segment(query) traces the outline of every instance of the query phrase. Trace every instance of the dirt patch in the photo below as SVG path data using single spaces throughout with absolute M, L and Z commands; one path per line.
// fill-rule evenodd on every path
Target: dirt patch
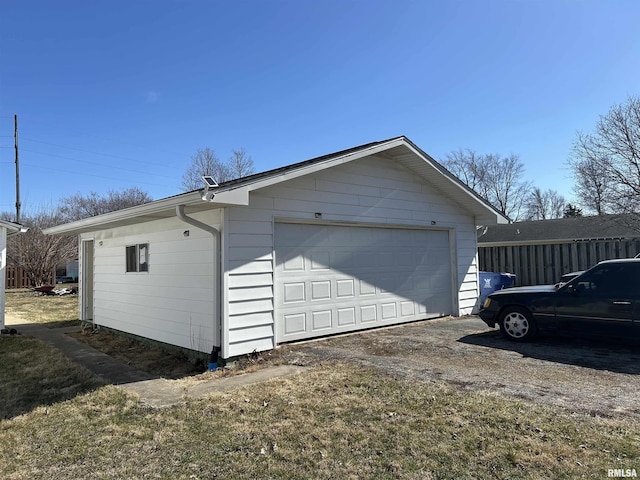
M 87 331 L 69 332 L 70 336 L 96 349 L 144 372 L 164 378 L 173 379 L 199 374 L 205 371 L 204 364 L 191 361 L 177 349 L 170 350 L 161 348 L 139 341 L 134 338 L 103 331 L 93 334 Z
M 526 400 L 560 405 L 570 409 L 602 416 L 622 413 L 640 416 L 640 353 L 636 347 L 586 339 L 556 338 L 547 337 L 531 344 L 517 344 L 502 338 L 497 330 L 489 329 L 476 317 L 434 322 L 426 321 L 389 329 L 372 331 L 289 346 L 289 361 L 307 365 L 338 360 L 353 362 L 376 367 L 393 376 L 409 379 L 444 380 L 468 389 L 495 391 Z
M 215 371 L 208 371 L 208 366 L 202 359 L 190 357 L 179 349 L 167 345 L 165 349 L 155 343 L 142 341 L 136 338 L 104 330 L 93 332 L 87 330 L 79 331 L 68 333 L 73 338 L 117 359 L 126 364 L 157 377 L 179 381 L 186 385 L 192 385 L 213 380 L 218 378 L 253 372 L 267 367 L 286 364 L 287 347 L 270 351 L 250 354 L 237 358 L 226 366 Z

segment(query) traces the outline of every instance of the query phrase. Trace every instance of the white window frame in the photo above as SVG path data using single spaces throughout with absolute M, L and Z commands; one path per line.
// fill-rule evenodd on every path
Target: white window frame
M 148 273 L 149 269 L 149 243 L 140 243 L 142 244 L 127 245 L 125 248 L 125 273 Z M 134 252 L 134 257 L 130 259 L 130 252 Z

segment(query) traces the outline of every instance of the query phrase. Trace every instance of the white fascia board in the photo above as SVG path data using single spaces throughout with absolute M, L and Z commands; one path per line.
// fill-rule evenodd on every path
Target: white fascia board
M 78 233 L 79 231 L 94 228 L 99 228 L 100 226 L 144 215 L 151 215 L 172 209 L 179 205 L 192 205 L 201 203 L 201 193 L 196 191 L 132 207 L 88 218 L 73 222 L 44 229 L 42 232 L 48 235 L 59 234 L 69 234 Z
M 500 214 L 494 215 L 476 215 L 476 224 L 479 225 L 508 224 L 510 223 L 507 218 Z
M 216 193 L 214 189 L 210 190 L 214 194 L 214 198 L 208 201 L 213 204 L 228 205 L 233 205 L 244 206 L 249 205 L 249 188 L 245 186 L 246 187 L 240 187 L 231 190 L 223 191 Z

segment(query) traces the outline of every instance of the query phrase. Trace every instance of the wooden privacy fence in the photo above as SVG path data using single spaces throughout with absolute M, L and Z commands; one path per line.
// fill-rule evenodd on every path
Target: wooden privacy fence
M 21 267 L 7 266 L 6 269 L 6 279 L 5 288 L 9 289 L 18 288 L 29 288 L 37 285 L 33 285 L 31 281 L 27 275 Z M 51 285 L 55 285 L 55 273 L 56 272 L 52 271 L 48 279 L 47 283 Z
M 580 240 L 563 243 L 536 245 L 518 245 L 486 246 L 478 245 L 479 266 L 481 271 L 514 273 L 517 277 L 515 284 L 521 286 L 556 283 L 564 273 L 588 269 L 603 260 L 622 258 L 630 258 L 640 253 L 640 238 L 631 239 Z

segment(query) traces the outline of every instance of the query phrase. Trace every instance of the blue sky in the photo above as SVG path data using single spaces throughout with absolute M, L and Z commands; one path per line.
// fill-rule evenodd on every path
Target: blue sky
M 13 114 L 18 114 L 22 211 L 58 204 L 59 197 L 138 186 L 156 199 L 179 193 L 181 177 L 198 148 L 211 147 L 223 159 L 235 148 L 244 147 L 261 171 L 378 140 L 404 134 L 439 161 L 456 148 L 470 148 L 479 153 L 518 154 L 526 167 L 526 179 L 543 189 L 553 188 L 571 200 L 573 183 L 566 162 L 576 131 L 589 131 L 610 107 L 640 93 L 640 36 L 637 32 L 639 1 L 496 1 L 311 0 L 165 1 L 157 0 L 63 1 L 4 0 L 0 5 L 0 211 L 13 211 L 15 200 Z

